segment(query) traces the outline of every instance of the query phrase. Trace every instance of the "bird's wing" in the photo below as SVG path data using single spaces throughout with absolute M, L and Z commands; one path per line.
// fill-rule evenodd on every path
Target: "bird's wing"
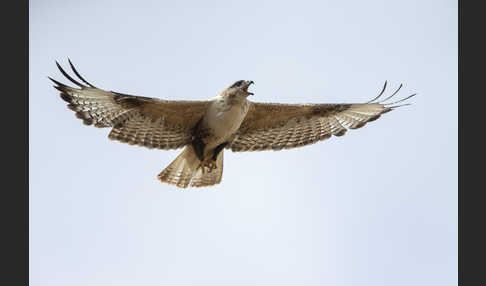
M 57 85 L 53 86 L 60 91 L 61 98 L 69 103 L 68 108 L 76 112 L 76 117 L 82 119 L 84 124 L 99 127 L 113 127 L 109 135 L 110 139 L 134 145 L 144 146 L 149 148 L 168 149 L 174 149 L 182 147 L 191 142 L 192 130 L 206 110 L 209 101 L 174 101 L 130 95 L 99 89 L 87 82 L 76 70 L 70 61 L 69 62 L 73 71 L 82 83 L 74 79 L 62 69 L 56 61 L 58 67 L 64 76 L 80 88 L 75 88 L 65 85 L 49 77 Z
M 235 152 L 273 150 L 288 149 L 312 144 L 331 137 L 333 135 L 342 137 L 348 129 L 356 129 L 362 127 L 368 122 L 378 119 L 382 114 L 390 111 L 398 107 L 410 104 L 395 105 L 415 95 L 415 94 L 394 102 L 385 103 L 399 91 L 402 85 L 390 96 L 378 102 L 386 87 L 386 81 L 383 89 L 377 97 L 367 103 L 355 104 L 283 104 L 251 102 L 248 112 L 235 137 L 226 147 Z

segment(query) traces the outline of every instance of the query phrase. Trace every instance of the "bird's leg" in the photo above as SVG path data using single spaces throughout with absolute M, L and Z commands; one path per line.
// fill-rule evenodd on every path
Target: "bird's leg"
M 220 152 L 227 146 L 228 142 L 226 142 L 217 146 L 213 151 L 213 152 L 212 156 L 205 159 L 201 161 L 200 167 L 202 168 L 203 172 L 204 173 L 206 169 L 204 168 L 207 168 L 209 173 L 210 172 L 217 168 L 216 160 Z
M 208 136 L 206 128 L 202 128 L 203 119 L 202 116 L 196 124 L 192 131 L 192 140 L 191 144 L 194 150 L 196 155 L 199 159 L 200 161 L 204 161 L 204 150 L 206 146 L 206 144 L 203 140 L 203 138 Z
M 203 175 L 206 171 L 209 173 L 214 169 L 218 168 L 217 167 L 216 162 L 210 157 L 209 157 L 202 161 L 201 161 L 198 167 L 202 169 Z
M 212 156 L 209 157 L 202 160 L 199 167 L 202 168 L 204 174 L 206 170 L 207 167 L 207 171 L 210 172 L 215 169 L 217 168 L 217 166 L 216 161 L 219 154 L 227 145 L 229 143 L 225 142 L 217 146 L 213 151 L 213 152 Z
M 213 160 L 212 156 L 207 157 L 209 158 L 204 158 L 204 150 L 206 145 L 202 140 L 201 138 L 197 138 L 192 141 L 192 145 L 194 149 L 196 155 L 200 161 L 200 165 L 197 167 L 202 169 L 203 173 L 207 172 L 211 172 L 214 169 L 216 169 L 216 164 L 215 160 Z
M 214 161 L 210 158 L 209 157 L 206 161 L 205 166 L 205 167 L 209 168 L 208 169 L 209 174 L 212 170 L 217 168 L 216 162 Z
M 215 162 L 217 158 L 217 157 L 222 150 L 228 145 L 228 142 L 224 142 L 226 143 L 223 143 L 219 145 L 213 150 L 213 153 L 212 160 Z
M 197 169 L 201 168 L 204 175 L 205 171 L 206 173 L 206 168 L 210 169 L 207 171 L 211 172 L 212 168 L 210 166 L 209 167 L 207 162 L 208 160 L 204 158 L 204 152 L 205 144 L 202 140 L 201 138 L 195 138 L 192 142 L 191 144 L 193 148 L 196 155 L 200 161 L 200 163 Z
M 197 138 L 191 142 L 194 149 L 196 155 L 199 159 L 200 161 L 204 161 L 204 152 L 205 144 L 202 140 L 201 138 Z

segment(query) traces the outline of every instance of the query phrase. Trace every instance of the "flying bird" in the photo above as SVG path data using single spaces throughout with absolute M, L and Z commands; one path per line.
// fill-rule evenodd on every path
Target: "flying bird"
M 112 128 L 107 138 L 129 144 L 164 150 L 184 148 L 182 152 L 158 175 L 158 179 L 162 182 L 184 188 L 210 186 L 220 183 L 222 178 L 224 149 L 229 149 L 235 152 L 288 149 L 313 144 L 331 137 L 344 135 L 348 129 L 356 129 L 379 118 L 382 114 L 410 103 L 401 103 L 417 94 L 392 102 L 388 101 L 396 95 L 402 86 L 385 99 L 380 100 L 386 88 L 386 81 L 379 95 L 366 103 L 320 104 L 292 104 L 253 102 L 247 98 L 254 93 L 247 91 L 253 81 L 249 80 L 238 80 L 211 99 L 201 101 L 167 100 L 131 95 L 100 89 L 91 84 L 82 77 L 68 58 L 71 69 L 81 82 L 70 76 L 56 61 L 56 65 L 64 76 L 80 88 L 71 87 L 49 77 L 60 92 L 61 98 L 70 104 L 68 106 L 84 124 Z

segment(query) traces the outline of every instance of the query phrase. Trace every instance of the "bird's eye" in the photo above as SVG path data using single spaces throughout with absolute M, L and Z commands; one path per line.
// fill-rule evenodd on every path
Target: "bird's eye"
M 236 83 L 234 83 L 232 87 L 238 87 L 242 85 L 243 84 L 243 80 L 241 80 L 237 81 Z

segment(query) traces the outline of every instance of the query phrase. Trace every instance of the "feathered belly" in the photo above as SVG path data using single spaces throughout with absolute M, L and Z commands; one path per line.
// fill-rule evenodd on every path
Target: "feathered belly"
M 240 104 L 227 105 L 225 101 L 215 102 L 215 103 L 210 109 L 205 119 L 205 124 L 210 131 L 211 135 L 211 139 L 207 143 L 210 148 L 218 145 L 224 142 L 228 139 L 237 131 L 241 124 L 248 110 L 247 102 Z

